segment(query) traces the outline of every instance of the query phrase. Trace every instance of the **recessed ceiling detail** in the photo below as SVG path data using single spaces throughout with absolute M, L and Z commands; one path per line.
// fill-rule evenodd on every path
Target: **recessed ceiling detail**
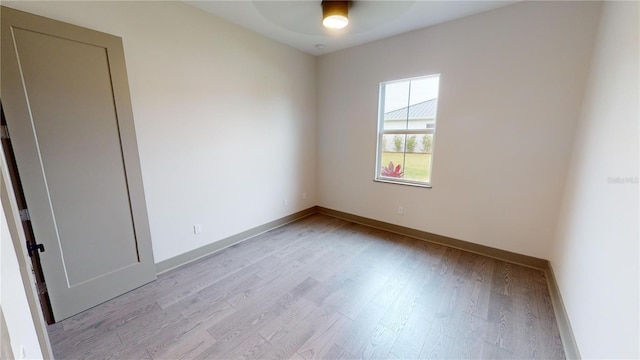
M 331 30 L 322 27 L 322 11 L 321 0 L 276 1 L 260 0 L 250 1 L 183 1 L 188 4 L 218 16 L 255 32 L 313 55 L 320 55 L 448 21 L 509 5 L 518 1 L 423 1 L 419 0 L 399 1 L 354 0 L 349 9 L 349 24 L 345 29 Z M 317 47 L 316 44 L 323 44 L 325 47 Z
M 262 17 L 276 26 L 300 34 L 318 36 L 336 36 L 337 32 L 326 29 L 322 25 L 322 12 L 321 1 L 252 1 L 253 5 Z M 392 22 L 411 9 L 415 1 L 396 1 L 392 2 L 382 1 L 354 1 L 349 9 L 349 16 L 350 22 L 348 28 L 342 29 L 340 33 L 355 34 L 367 31 L 379 26 L 383 26 Z

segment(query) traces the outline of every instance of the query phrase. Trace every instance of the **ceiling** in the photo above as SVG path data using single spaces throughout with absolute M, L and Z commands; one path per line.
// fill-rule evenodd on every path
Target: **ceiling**
M 330 31 L 321 26 L 321 0 L 275 1 L 258 0 L 226 1 L 184 1 L 184 2 L 272 39 L 313 55 L 320 55 L 448 21 L 509 5 L 518 1 L 429 1 L 421 0 L 399 1 L 356 0 L 352 3 L 349 14 L 350 24 L 346 29 Z

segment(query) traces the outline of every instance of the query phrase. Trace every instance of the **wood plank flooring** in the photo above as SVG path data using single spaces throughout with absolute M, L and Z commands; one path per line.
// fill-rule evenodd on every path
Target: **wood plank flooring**
M 54 356 L 58 359 L 431 359 L 451 358 L 516 359 L 563 359 L 564 355 L 544 273 L 537 270 L 371 228 L 320 214 L 316 214 L 260 235 L 195 262 L 163 274 L 153 282 L 49 327 Z

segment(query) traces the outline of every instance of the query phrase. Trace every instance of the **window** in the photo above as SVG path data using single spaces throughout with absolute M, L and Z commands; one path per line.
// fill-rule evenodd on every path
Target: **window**
M 376 181 L 380 181 L 407 184 L 430 187 L 435 132 L 439 82 L 439 75 L 432 75 L 423 77 L 380 83 Z

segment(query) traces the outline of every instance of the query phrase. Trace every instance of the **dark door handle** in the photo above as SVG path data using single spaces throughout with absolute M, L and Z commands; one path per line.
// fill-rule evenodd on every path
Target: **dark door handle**
M 45 251 L 44 245 L 42 244 L 38 244 L 32 245 L 27 242 L 27 248 L 29 257 L 32 257 L 34 253 L 34 251 L 38 251 L 43 252 Z

